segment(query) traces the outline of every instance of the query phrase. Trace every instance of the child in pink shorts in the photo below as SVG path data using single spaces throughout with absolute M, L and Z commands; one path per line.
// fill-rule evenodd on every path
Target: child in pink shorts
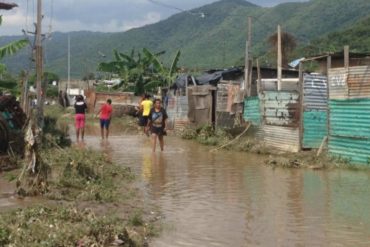
M 78 95 L 77 97 L 76 95 L 76 102 L 74 106 L 75 108 L 75 119 L 76 135 L 76 139 L 78 143 L 80 135 L 81 133 L 81 140 L 85 139 L 84 138 L 85 117 L 85 113 L 87 108 L 86 104 L 82 95 Z

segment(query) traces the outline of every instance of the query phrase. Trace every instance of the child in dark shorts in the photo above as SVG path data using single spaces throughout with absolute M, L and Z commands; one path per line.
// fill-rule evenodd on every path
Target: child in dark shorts
M 154 102 L 154 106 L 151 110 L 149 115 L 147 127 L 150 128 L 152 134 L 153 146 L 152 150 L 155 152 L 157 139 L 158 138 L 160 145 L 161 151 L 165 150 L 164 149 L 164 143 L 163 136 L 166 135 L 166 121 L 168 118 L 168 116 L 165 109 L 161 106 L 161 100 L 156 98 Z

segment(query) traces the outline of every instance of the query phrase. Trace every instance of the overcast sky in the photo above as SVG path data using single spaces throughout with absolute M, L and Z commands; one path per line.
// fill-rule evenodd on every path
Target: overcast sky
M 109 32 L 116 32 L 125 31 L 137 27 L 157 22 L 181 11 L 192 9 L 218 0 L 43 0 L 43 7 L 44 18 L 43 25 L 43 32 L 56 31 L 62 31 L 62 32 L 83 30 Z M 0 35 L 18 35 L 22 34 L 22 29 L 33 31 L 33 24 L 35 20 L 36 6 L 37 0 L 0 0 L 0 2 L 16 3 L 20 6 L 10 11 L 0 10 L 0 15 L 3 15 L 3 23 L 0 29 Z M 273 6 L 285 2 L 296 2 L 305 0 L 251 0 L 249 1 L 261 6 Z M 152 1 L 163 3 L 163 5 L 153 3 Z

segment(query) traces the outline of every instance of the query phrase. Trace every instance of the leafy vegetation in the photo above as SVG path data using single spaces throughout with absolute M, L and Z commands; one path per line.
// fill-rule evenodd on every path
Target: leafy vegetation
M 15 54 L 17 52 L 23 48 L 29 43 L 28 40 L 24 39 L 19 40 L 15 41 L 14 41 L 4 45 L 5 46 L 0 47 L 0 59 L 4 58 L 6 56 Z M 0 14 L 0 26 L 2 23 L 2 17 Z
M 122 79 L 121 84 L 116 87 L 116 89 L 120 88 L 124 91 L 133 91 L 138 95 L 148 91 L 152 91 L 160 86 L 170 86 L 175 78 L 175 73 L 177 70 L 177 65 L 181 53 L 178 51 L 172 63 L 170 68 L 168 68 L 159 60 L 159 56 L 164 54 L 166 52 L 162 52 L 155 54 L 144 48 L 142 52 L 137 53 L 133 49 L 129 55 L 114 50 L 114 54 L 115 60 L 111 62 L 106 62 L 100 63 L 99 68 L 100 71 L 111 73 L 116 75 Z
M 117 245 L 130 247 L 141 246 L 145 243 L 144 235 L 150 236 L 152 232 L 145 232 L 144 228 L 138 229 L 116 216 L 109 214 L 106 216 L 98 215 L 89 207 L 82 209 L 72 205 L 68 206 L 58 206 L 54 207 L 46 206 L 36 206 L 25 209 L 19 209 L 11 212 L 0 214 L 0 246 L 42 246 L 49 247 L 56 246 L 108 246 Z M 136 231 L 140 230 L 140 234 Z
M 345 45 L 349 45 L 352 52 L 370 52 L 370 38 L 369 34 L 370 26 L 370 16 L 341 31 L 333 32 L 323 37 L 314 40 L 308 45 L 300 49 L 302 52 L 308 55 L 317 55 L 323 51 L 332 52 L 341 51 Z

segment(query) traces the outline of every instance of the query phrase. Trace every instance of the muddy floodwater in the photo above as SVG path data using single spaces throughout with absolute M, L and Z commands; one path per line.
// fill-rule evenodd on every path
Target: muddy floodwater
M 370 246 L 370 172 L 344 170 L 318 171 L 298 169 L 275 169 L 261 165 L 265 157 L 251 154 L 221 151 L 217 153 L 210 153 L 209 148 L 190 141 L 184 141 L 175 137 L 166 138 L 166 149 L 164 153 L 152 154 L 149 139 L 144 136 L 125 135 L 111 137 L 108 143 L 102 143 L 98 138 L 90 136 L 86 138 L 87 145 L 104 150 L 115 161 L 122 165 L 131 167 L 139 178 L 147 201 L 156 203 L 164 216 L 164 230 L 160 237 L 154 240 L 151 246 L 319 246 Z
M 370 171 L 333 170 L 327 171 L 319 171 L 300 169 L 284 169 L 267 167 L 262 164 L 266 157 L 245 153 L 222 151 L 211 153 L 209 148 L 190 141 L 185 141 L 175 137 L 166 137 L 166 152 L 152 154 L 149 140 L 146 136 L 130 135 L 112 136 L 108 142 L 101 142 L 97 132 L 88 132 L 85 142 L 86 146 L 103 151 L 119 164 L 130 167 L 136 174 L 147 203 L 157 205 L 163 216 L 164 229 L 161 235 L 152 241 L 151 246 L 161 247 L 192 246 L 308 246 L 370 246 Z M 22 203 L 11 197 L 12 187 L 0 177 L 0 211 L 2 206 L 10 206 Z

